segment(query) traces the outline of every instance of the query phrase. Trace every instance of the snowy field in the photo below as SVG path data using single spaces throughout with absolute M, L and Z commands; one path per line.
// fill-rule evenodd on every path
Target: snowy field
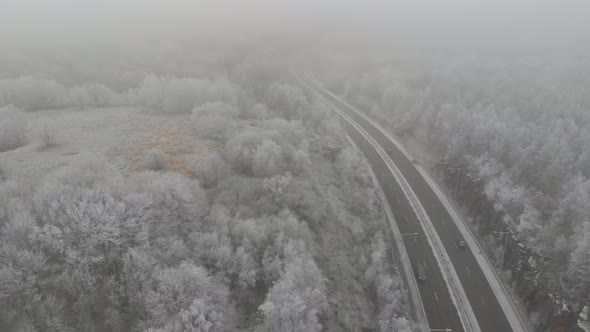
M 157 148 L 169 155 L 169 170 L 178 171 L 189 176 L 195 176 L 194 168 L 208 152 L 217 147 L 217 143 L 197 137 L 191 127 L 190 114 L 165 115 L 134 107 L 112 107 L 110 108 L 89 108 L 82 111 L 76 108 L 25 113 L 28 121 L 29 144 L 17 149 L 0 153 L 0 161 L 7 172 L 18 178 L 38 179 L 51 171 L 81 160 L 92 158 L 104 159 L 124 174 L 131 174 L 142 170 L 141 162 L 148 151 Z M 40 124 L 49 121 L 60 123 L 60 129 L 56 132 L 55 145 L 43 149 L 40 139 L 34 135 Z

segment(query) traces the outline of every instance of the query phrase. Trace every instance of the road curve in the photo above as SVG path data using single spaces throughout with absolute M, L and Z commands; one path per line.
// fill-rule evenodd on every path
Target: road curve
M 417 269 L 418 263 L 426 267 L 428 280 L 424 281 L 418 281 L 418 287 L 430 329 L 437 331 L 464 331 L 463 325 L 460 319 L 435 256 L 417 216 L 399 183 L 395 179 L 386 162 L 371 143 L 357 130 L 345 121 L 348 134 L 369 161 L 376 176 L 379 181 L 396 220 L 405 240 L 404 244 L 414 270 Z
M 462 235 L 443 204 L 412 162 L 386 135 L 345 103 L 317 86 L 313 86 L 313 82 L 309 82 L 314 91 L 357 123 L 384 149 L 390 151 L 391 158 L 411 186 L 432 222 L 459 277 L 482 331 L 498 332 L 503 331 L 514 331 L 476 259 L 475 255 L 482 255 L 481 251 L 474 254 L 471 250 L 460 250 L 455 245 L 455 239 Z M 360 148 L 370 162 L 382 186 L 403 234 L 418 233 L 414 236 L 406 236 L 405 244 L 410 258 L 414 266 L 420 262 L 425 262 L 428 267 L 428 281 L 419 283 L 420 292 L 431 329 L 452 329 L 452 331 L 461 331 L 462 327 L 443 279 L 436 265 L 436 261 L 420 227 L 417 227 L 417 218 L 396 181 L 390 178 L 384 160 L 357 130 L 347 124 L 347 132 Z

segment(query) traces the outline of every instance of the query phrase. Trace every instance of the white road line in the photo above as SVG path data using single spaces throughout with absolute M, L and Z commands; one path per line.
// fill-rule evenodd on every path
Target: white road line
M 475 257 L 498 300 L 508 320 L 514 331 L 528 331 L 527 327 L 522 318 L 516 309 L 516 306 L 496 273 L 488 257 L 482 253 L 480 244 L 467 225 L 467 223 L 459 213 L 453 202 L 451 200 L 429 172 L 424 167 L 417 165 L 415 167 L 432 189 L 452 218 L 466 240 L 470 248 L 477 248 L 479 255 L 475 255 Z M 391 136 L 385 129 L 362 112 L 334 95 L 334 94 L 324 88 L 320 87 L 321 90 L 339 101 L 376 128 L 384 135 L 405 155 L 407 159 L 412 160 L 413 157 L 402 144 Z
M 514 331 L 527 331 L 527 328 L 522 318 L 519 314 L 514 303 L 507 293 L 506 289 L 495 272 L 488 257 L 481 252 L 481 247 L 474 236 L 466 225 L 466 221 L 459 215 L 458 211 L 451 200 L 444 192 L 428 171 L 419 165 L 415 167 L 439 198 L 451 217 L 466 239 L 470 248 L 479 248 L 479 255 L 474 255 L 491 287 L 499 301 L 504 312 L 508 320 Z M 344 101 L 338 98 L 324 88 L 320 87 L 325 93 L 338 100 L 376 128 L 390 140 L 409 160 L 413 159 L 412 155 L 408 152 L 404 146 L 395 139 L 381 126 L 360 111 Z
M 439 301 L 436 291 L 433 291 L 434 293 L 435 298 L 437 302 Z
M 465 266 L 467 271 L 470 276 L 471 274 L 471 272 L 468 266 Z

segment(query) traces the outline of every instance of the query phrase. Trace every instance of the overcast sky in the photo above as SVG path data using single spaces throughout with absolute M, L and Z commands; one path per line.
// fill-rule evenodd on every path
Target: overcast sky
M 143 38 L 147 36 L 180 37 L 195 35 L 215 35 L 221 38 L 238 33 L 253 34 L 268 32 L 296 35 L 300 33 L 319 32 L 346 37 L 351 32 L 376 36 L 380 38 L 429 38 L 440 42 L 446 39 L 453 40 L 502 41 L 515 44 L 523 42 L 537 44 L 560 45 L 565 42 L 572 44 L 586 44 L 590 42 L 590 0 L 430 0 L 299 0 L 295 1 L 277 0 L 51 0 L 0 0 L 0 37 L 6 41 L 19 40 L 30 44 L 68 40 L 85 41 L 89 42 L 122 38 Z

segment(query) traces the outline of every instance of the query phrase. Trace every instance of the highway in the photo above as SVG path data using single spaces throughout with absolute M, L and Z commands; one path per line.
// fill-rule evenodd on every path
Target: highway
M 305 79 L 306 85 L 327 100 L 334 107 L 343 112 L 365 131 L 385 150 L 412 188 L 431 221 L 458 276 L 481 330 L 492 332 L 506 332 L 514 331 L 474 255 L 484 255 L 480 252 L 472 252 L 470 248 L 461 249 L 456 246 L 456 238 L 463 237 L 446 208 L 412 162 L 387 136 L 348 105 L 316 85 L 311 80 Z M 382 187 L 402 234 L 409 257 L 414 270 L 417 264 L 425 264 L 427 270 L 428 280 L 418 282 L 419 290 L 430 328 L 436 330 L 464 331 L 464 329 L 431 247 L 421 227 L 417 216 L 401 188 L 391 173 L 383 158 L 364 136 L 347 121 L 343 121 L 348 134 L 369 161 Z

